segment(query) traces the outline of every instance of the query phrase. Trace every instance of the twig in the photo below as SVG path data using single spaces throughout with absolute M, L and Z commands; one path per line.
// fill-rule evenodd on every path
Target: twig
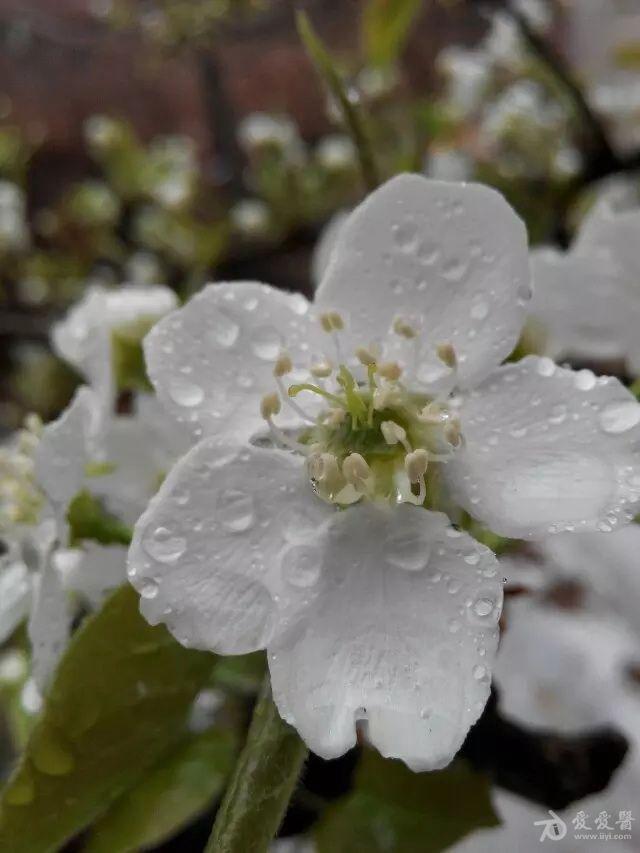
M 540 36 L 531 25 L 524 14 L 514 6 L 513 2 L 507 2 L 504 7 L 517 26 L 523 40 L 537 57 L 548 69 L 573 105 L 576 112 L 589 136 L 591 148 L 585 171 L 589 173 L 594 172 L 609 174 L 620 169 L 621 162 L 608 137 L 605 127 L 592 109 L 586 97 L 565 60 L 544 37 Z

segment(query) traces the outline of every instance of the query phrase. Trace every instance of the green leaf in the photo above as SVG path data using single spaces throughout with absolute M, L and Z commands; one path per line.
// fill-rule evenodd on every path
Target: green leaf
M 375 65 L 391 65 L 397 60 L 408 37 L 410 28 L 422 5 L 422 0 L 369 0 L 362 19 L 362 35 L 365 54 L 369 61 Z
M 0 849 L 17 853 L 45 853 L 59 849 L 66 841 L 97 818 L 184 737 L 185 722 L 195 696 L 210 679 L 215 663 L 215 656 L 181 647 L 163 626 L 152 627 L 139 615 L 137 594 L 127 585 L 114 593 L 99 612 L 86 619 L 72 639 L 58 667 L 42 713 L 34 727 L 19 765 L 2 792 L 0 800 Z
M 90 838 L 83 853 L 128 853 L 157 845 L 175 834 L 208 808 L 221 792 L 232 769 L 236 752 L 235 738 L 229 732 L 213 728 L 204 732 L 191 735 L 158 765 L 136 786 L 119 799 L 105 815 L 93 826 Z
M 382 758 L 378 753 L 368 749 L 364 754 L 357 772 L 354 790 L 325 813 L 316 830 L 316 841 L 319 853 L 434 853 L 445 850 L 469 833 L 481 827 L 491 827 L 500 824 L 489 799 L 489 784 L 486 778 L 473 772 L 465 762 L 458 760 L 445 770 L 428 773 L 413 773 L 401 762 Z
M 317 35 L 305 13 L 298 10 L 296 18 L 299 35 L 318 72 L 341 111 L 345 127 L 351 137 L 357 151 L 364 184 L 368 190 L 374 190 L 380 182 L 370 142 L 360 109 L 350 99 L 345 84 L 333 58 L 329 53 Z
M 115 544 L 128 545 L 131 540 L 131 529 L 105 510 L 98 499 L 87 491 L 82 491 L 72 500 L 67 513 L 67 518 L 70 528 L 70 542 L 72 546 L 84 540 L 93 540 L 104 545 Z

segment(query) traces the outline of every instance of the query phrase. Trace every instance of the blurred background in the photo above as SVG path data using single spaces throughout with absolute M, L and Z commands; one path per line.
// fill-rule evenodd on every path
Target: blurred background
M 311 287 L 311 250 L 332 214 L 355 203 L 364 192 L 354 147 L 297 34 L 293 7 L 306 9 L 346 81 L 350 98 L 365 114 L 381 175 L 411 168 L 451 178 L 477 177 L 501 187 L 527 220 L 533 241 L 560 239 L 567 233 L 566 207 L 576 199 L 571 187 L 592 141 L 574 105 L 541 62 L 488 20 L 488 4 L 470 2 L 378 3 L 350 0 L 164 0 L 0 0 L 0 425 L 13 429 L 29 410 L 50 418 L 67 402 L 75 378 L 48 353 L 47 338 L 51 322 L 92 283 L 165 282 L 185 296 L 209 279 L 249 277 L 308 292 Z M 535 3 L 534 26 L 573 63 L 576 75 L 595 89 L 604 111 L 634 112 L 633 98 L 623 92 L 612 105 L 605 90 L 616 58 L 629 66 L 637 62 L 638 4 L 582 0 L 578 3 Z M 616 117 L 621 145 L 631 144 L 626 126 Z M 368 7 L 380 6 L 388 19 L 377 20 Z
M 51 351 L 49 329 L 92 285 L 169 284 L 183 300 L 210 280 L 256 279 L 311 295 L 342 213 L 354 206 L 374 183 L 408 169 L 446 180 L 479 180 L 499 188 L 526 222 L 532 244 L 566 248 L 593 200 L 621 186 L 637 193 L 640 162 L 640 0 L 423 0 L 0 0 L 0 434 L 7 437 L 32 411 L 49 421 L 67 404 L 80 377 Z M 531 551 L 519 545 L 504 559 L 508 599 L 505 650 L 498 664 L 497 681 L 505 711 L 529 725 L 573 733 L 576 727 L 614 723 L 632 740 L 638 734 L 638 608 L 637 526 L 615 563 L 626 572 L 617 598 L 580 574 L 592 562 L 594 578 L 613 558 L 610 553 Z M 506 827 L 501 835 L 474 833 L 459 851 L 539 849 L 538 837 L 521 835 L 552 806 L 572 804 L 605 785 L 628 748 L 615 734 L 589 733 L 573 740 L 530 734 L 498 715 L 495 697 L 465 746 L 464 755 L 500 789 L 493 802 Z M 358 756 L 352 753 L 333 763 L 312 757 L 281 834 L 294 837 L 311 826 L 326 804 L 350 791 Z M 326 829 L 322 849 L 424 851 L 420 824 L 410 841 L 358 838 L 344 829 L 360 817 L 347 811 L 348 822 Z M 640 766 L 635 758 L 622 786 L 596 808 L 638 809 Z M 296 10 L 305 10 L 324 51 L 325 70 L 320 75 L 296 27 Z M 210 829 L 211 813 L 158 850 L 199 850 Z M 572 361 L 631 381 L 622 362 Z M 399 802 L 415 782 L 399 770 L 391 785 Z M 467 832 L 463 824 L 443 829 L 442 850 Z M 249 671 L 247 695 L 252 697 L 259 679 Z M 522 340 L 521 352 L 536 351 L 535 341 Z M 354 128 L 363 132 L 364 146 L 354 144 Z

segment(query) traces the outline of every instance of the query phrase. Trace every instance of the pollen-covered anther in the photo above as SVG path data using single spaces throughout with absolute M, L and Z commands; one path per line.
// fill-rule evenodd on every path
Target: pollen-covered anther
M 400 389 L 393 385 L 383 385 L 376 388 L 373 394 L 373 407 L 375 411 L 383 411 L 384 409 L 391 408 L 401 402 L 402 393 Z
M 439 404 L 432 402 L 424 406 L 418 415 L 418 419 L 423 423 L 437 425 L 446 423 L 449 417 L 447 410 L 442 408 Z
M 333 365 L 327 358 L 311 365 L 309 369 L 311 374 L 316 378 L 322 379 L 327 378 L 330 376 L 333 370 Z
M 274 392 L 266 394 L 262 397 L 260 409 L 263 419 L 269 421 L 272 417 L 280 412 L 281 408 L 281 403 L 279 395 Z
M 417 331 L 415 327 L 401 317 L 396 317 L 392 326 L 393 331 L 398 335 L 407 339 L 414 339 L 417 335 Z
M 411 483 L 419 483 L 424 476 L 427 470 L 429 458 L 428 452 L 424 448 L 419 448 L 406 455 L 404 463 L 407 475 Z
M 328 333 L 335 331 L 340 331 L 344 329 L 344 321 L 342 315 L 335 311 L 327 312 L 320 315 L 320 323 L 323 330 Z
M 462 436 L 460 422 L 457 418 L 454 417 L 449 420 L 444 430 L 444 435 L 447 442 L 454 447 L 458 447 L 462 440 Z
M 437 357 L 448 367 L 454 371 L 457 367 L 457 356 L 454 348 L 451 343 L 441 343 L 436 348 Z
M 398 443 L 406 443 L 406 432 L 403 427 L 393 421 L 385 421 L 380 424 L 380 429 L 385 440 L 388 445 L 392 446 Z
M 348 455 L 344 460 L 342 464 L 342 472 L 345 480 L 359 491 L 364 492 L 368 491 L 373 475 L 371 468 L 361 454 L 355 452 Z
M 288 374 L 292 371 L 293 367 L 292 361 L 290 355 L 286 352 L 281 352 L 276 360 L 274 368 L 274 376 L 280 378 Z
M 347 414 L 345 410 L 341 408 L 333 408 L 328 410 L 324 422 L 332 426 L 339 426 L 343 423 L 345 419 Z
M 371 348 L 360 346 L 356 348 L 355 354 L 361 364 L 368 367 L 376 365 L 377 361 L 376 353 Z
M 397 381 L 402 376 L 402 367 L 396 362 L 383 362 L 378 364 L 378 373 L 381 377 L 390 381 Z

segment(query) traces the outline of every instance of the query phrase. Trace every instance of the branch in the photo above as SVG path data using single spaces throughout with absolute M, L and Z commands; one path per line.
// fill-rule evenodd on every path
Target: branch
M 507 2 L 504 7 L 515 23 L 523 40 L 532 52 L 548 69 L 573 105 L 576 112 L 589 135 L 591 149 L 585 170 L 589 175 L 592 170 L 607 174 L 618 171 L 620 167 L 620 160 L 609 140 L 606 129 L 588 102 L 586 97 L 565 60 L 546 39 L 539 35 L 526 18 L 511 2 Z

